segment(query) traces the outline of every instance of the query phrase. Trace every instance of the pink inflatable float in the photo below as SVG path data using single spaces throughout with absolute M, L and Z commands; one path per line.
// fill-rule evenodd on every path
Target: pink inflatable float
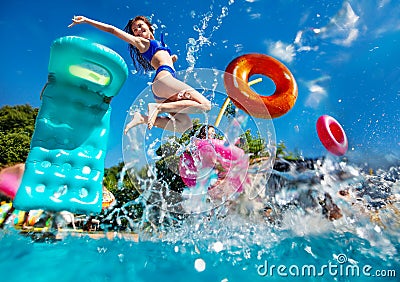
M 341 156 L 345 154 L 348 148 L 348 142 L 347 137 L 342 127 L 337 120 L 332 117 L 328 115 L 323 115 L 318 118 L 316 125 L 318 135 L 321 142 L 328 151 L 337 156 Z
M 217 139 L 202 139 L 197 141 L 196 142 L 196 150 L 191 154 L 186 152 L 181 155 L 179 165 L 179 173 L 184 183 L 190 188 L 196 186 L 196 179 L 204 177 L 209 177 L 209 174 L 205 175 L 199 175 L 199 169 L 203 169 L 208 168 L 218 170 L 218 179 L 217 184 L 208 189 L 213 189 L 222 181 L 229 181 L 229 183 L 236 187 L 238 192 L 242 192 L 243 188 L 243 184 L 247 171 L 249 165 L 249 161 L 248 157 L 243 150 L 233 145 L 226 146 L 225 141 Z
M 10 198 L 10 199 L 14 199 L 15 196 L 20 185 L 23 174 L 25 169 L 25 165 L 22 163 L 9 167 L 5 168 L 0 172 L 0 193 Z

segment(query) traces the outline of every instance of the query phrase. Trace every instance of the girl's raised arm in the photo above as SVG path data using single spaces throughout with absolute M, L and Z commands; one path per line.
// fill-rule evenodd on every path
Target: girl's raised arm
M 72 19 L 73 22 L 67 27 L 71 27 L 77 24 L 79 24 L 86 23 L 91 25 L 100 30 L 110 33 L 127 42 L 133 45 L 137 48 L 138 48 L 141 53 L 149 47 L 145 44 L 149 41 L 140 37 L 134 36 L 116 27 L 109 24 L 104 23 L 82 16 L 74 16 Z

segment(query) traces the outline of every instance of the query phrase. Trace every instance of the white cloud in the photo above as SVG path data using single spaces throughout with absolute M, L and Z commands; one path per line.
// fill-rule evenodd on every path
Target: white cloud
M 261 18 L 261 14 L 259 13 L 252 13 L 254 14 L 250 14 L 250 18 L 253 20 L 256 19 L 260 19 Z
M 328 96 L 326 89 L 323 85 L 325 83 L 330 80 L 330 76 L 322 76 L 322 77 L 306 82 L 306 85 L 309 91 L 309 94 L 305 102 L 305 106 L 315 109 L 319 106 L 322 100 Z
M 316 51 L 320 48 L 316 45 L 314 46 L 310 46 L 311 40 L 307 40 L 307 32 L 301 30 L 297 32 L 295 39 L 293 43 L 296 47 L 297 45 L 297 52 L 303 52 Z
M 340 45 L 347 46 L 351 46 L 352 43 L 357 39 L 359 34 L 359 30 L 357 29 L 351 29 L 349 32 L 347 37 L 343 39 L 333 40 L 334 43 Z
M 268 47 L 268 53 L 277 58 L 287 63 L 291 63 L 293 60 L 295 56 L 295 47 L 291 44 L 287 44 L 281 41 L 276 41 L 278 42 L 269 42 L 267 43 Z
M 349 2 L 344 2 L 342 7 L 339 11 L 330 21 L 326 26 L 318 29 L 314 29 L 315 34 L 321 35 L 321 38 L 327 39 L 331 39 L 333 43 L 344 46 L 349 46 L 357 39 L 359 35 L 359 31 L 358 26 L 360 17 L 355 13 L 352 7 Z

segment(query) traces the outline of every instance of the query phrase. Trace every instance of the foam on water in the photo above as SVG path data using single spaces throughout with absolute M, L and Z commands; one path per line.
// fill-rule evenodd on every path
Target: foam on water
M 31 243 L 31 239 L 23 237 L 12 229 L 6 229 L 1 232 L 2 251 L 0 255 L 1 271 L 23 265 L 24 271 L 37 271 L 39 267 L 47 270 L 40 275 L 40 279 L 53 279 L 68 281 L 74 277 L 92 277 L 96 281 L 118 280 L 137 281 L 147 281 L 168 276 L 170 281 L 182 281 L 183 277 L 195 281 L 210 279 L 219 281 L 265 281 L 267 275 L 270 279 L 279 278 L 265 272 L 265 264 L 290 266 L 315 265 L 319 271 L 322 264 L 349 265 L 361 267 L 368 264 L 375 269 L 396 270 L 398 275 L 400 265 L 399 256 L 399 197 L 400 165 L 379 171 L 371 175 L 350 164 L 328 160 L 319 160 L 312 168 L 302 169 L 292 163 L 289 172 L 274 170 L 268 186 L 261 198 L 250 200 L 243 194 L 236 200 L 205 213 L 195 213 L 178 220 L 173 213 L 147 204 L 143 197 L 114 210 L 108 214 L 118 212 L 120 221 L 129 217 L 124 211 L 128 205 L 140 202 L 145 205 L 143 220 L 139 222 L 130 221 L 126 230 L 139 232 L 140 243 L 133 243 L 119 238 L 114 241 L 67 237 L 62 241 L 49 244 Z M 344 216 L 335 220 L 327 219 L 321 206 L 314 201 L 328 192 Z M 25 277 L 22 272 L 14 271 L 8 277 L 11 282 Z M 154 222 L 153 229 L 144 228 L 148 219 Z M 356 281 L 364 281 L 365 277 L 351 277 Z M 347 280 L 347 276 L 337 274 L 336 277 Z M 265 214 L 266 205 L 272 212 Z M 341 264 L 338 259 L 346 259 Z M 177 271 L 170 272 L 171 268 Z

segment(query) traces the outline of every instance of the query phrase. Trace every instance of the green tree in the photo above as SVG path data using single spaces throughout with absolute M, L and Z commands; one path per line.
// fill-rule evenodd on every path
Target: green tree
M 232 103 L 234 102 L 230 101 L 229 102 L 224 112 L 224 115 L 228 117 L 229 118 L 235 117 L 236 115 L 236 106 Z
M 258 132 L 258 134 L 257 138 L 251 134 L 250 130 L 246 130 L 240 137 L 237 146 L 245 151 L 245 153 L 249 154 L 250 156 L 250 160 L 256 159 L 258 158 L 267 157 L 270 155 L 266 147 L 266 145 L 265 138 L 264 140 Z
M 122 170 L 123 172 L 124 163 L 120 162 L 118 165 L 105 169 L 103 184 L 115 197 L 116 201 L 112 209 L 105 210 L 104 209 L 100 215 L 95 217 L 101 221 L 104 228 L 119 231 L 126 231 L 131 228 L 130 221 L 134 221 L 142 217 L 143 209 L 142 205 L 140 203 L 130 204 L 140 195 L 136 182 L 131 180 L 127 174 L 121 175 Z
M 281 141 L 277 146 L 276 157 L 279 158 L 287 160 L 297 160 L 301 159 L 301 155 L 298 153 L 293 152 L 289 151 L 283 141 Z
M 10 165 L 16 163 L 25 162 L 29 152 L 31 138 L 34 130 L 36 118 L 39 110 L 27 104 L 23 105 L 9 106 L 7 105 L 0 108 L 0 166 Z

